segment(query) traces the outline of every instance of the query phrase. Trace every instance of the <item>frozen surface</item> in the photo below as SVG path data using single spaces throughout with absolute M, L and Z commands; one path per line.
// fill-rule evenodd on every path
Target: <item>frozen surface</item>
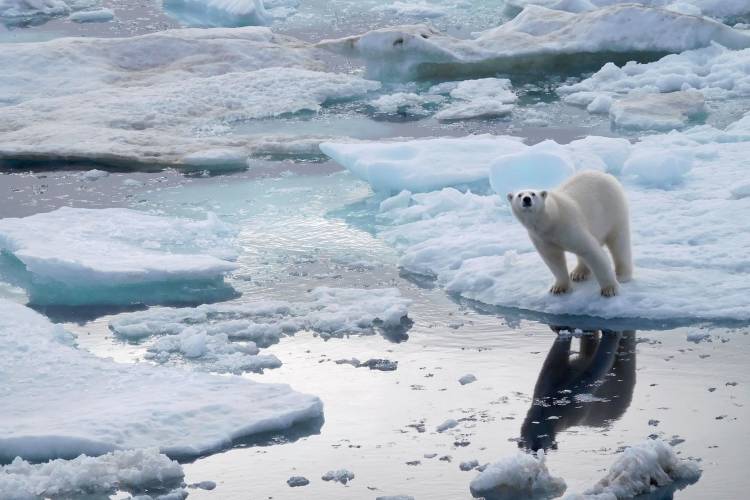
M 166 12 L 183 23 L 192 26 L 208 27 L 223 26 L 231 27 L 264 25 L 270 23 L 272 17 L 266 12 L 263 0 L 163 0 L 163 6 Z
M 614 53 L 651 53 L 678 52 L 705 47 L 714 41 L 732 49 L 750 47 L 750 35 L 713 20 L 634 4 L 624 4 L 578 13 L 571 13 L 530 5 L 514 19 L 495 28 L 480 33 L 473 39 L 461 40 L 442 33 L 427 25 L 408 25 L 374 30 L 362 35 L 319 42 L 320 46 L 348 55 L 361 57 L 366 63 L 369 75 L 381 79 L 407 79 L 462 74 L 490 74 L 498 72 L 526 71 L 542 67 L 548 71 L 555 67 L 580 65 L 595 62 L 593 55 L 602 53 L 601 64 Z M 578 59 L 561 57 L 578 55 Z
M 693 90 L 686 90 L 668 93 L 635 94 L 616 101 L 612 104 L 609 111 L 614 125 L 628 129 L 654 130 L 665 131 L 682 128 L 687 125 L 690 120 L 706 113 L 706 109 L 704 97 L 700 92 Z
M 700 478 L 701 470 L 694 461 L 680 459 L 671 446 L 660 439 L 646 441 L 628 448 L 620 455 L 610 468 L 608 474 L 593 487 L 581 495 L 569 495 L 565 500 L 612 500 L 633 498 L 638 496 L 656 492 L 661 488 L 669 487 L 676 483 L 675 487 L 683 487 L 688 484 L 696 482 Z
M 12 460 L 16 455 L 30 461 L 54 458 L 72 458 L 80 454 L 97 455 L 119 449 L 156 448 L 170 456 L 193 456 L 227 447 L 236 439 L 261 432 L 285 430 L 296 424 L 322 415 L 322 404 L 317 397 L 296 393 L 287 385 L 263 384 L 237 377 L 223 377 L 145 364 L 119 364 L 75 348 L 72 336 L 37 313 L 16 303 L 0 300 L 0 334 L 4 340 L 0 348 L 6 361 L 0 367 L 0 376 L 4 381 L 0 401 L 4 410 L 0 416 L 0 428 L 4 429 L 0 442 L 0 460 Z
M 435 88 L 452 88 L 449 92 L 450 97 L 457 101 L 439 111 L 435 116 L 439 120 L 445 121 L 506 116 L 512 112 L 517 97 L 513 91 L 510 80 L 497 78 L 486 78 L 474 80 L 466 80 L 452 84 L 441 84 L 434 87 L 431 91 L 441 92 Z
M 346 100 L 379 88 L 380 84 L 350 75 L 317 71 L 321 66 L 310 47 L 295 39 L 273 34 L 266 28 L 176 30 L 126 39 L 61 39 L 40 43 L 6 45 L 0 55 L 0 65 L 6 69 L 0 77 L 0 124 L 0 158 L 26 160 L 62 159 L 91 160 L 114 164 L 176 165 L 225 166 L 227 157 L 232 165 L 269 141 L 269 136 L 239 136 L 232 133 L 232 127 L 242 122 L 304 111 L 316 111 L 329 100 Z M 280 142 L 293 148 L 295 140 Z
M 407 317 L 410 301 L 402 297 L 398 289 L 351 289 L 322 287 L 310 291 L 311 300 L 307 302 L 262 301 L 237 304 L 202 305 L 195 308 L 159 308 L 119 315 L 110 322 L 110 329 L 121 338 L 135 341 L 149 337 L 157 337 L 149 346 L 149 358 L 159 362 L 166 362 L 175 359 L 188 359 L 197 363 L 198 367 L 205 370 L 225 372 L 259 371 L 280 366 L 281 362 L 274 355 L 258 355 L 259 349 L 277 343 L 282 336 L 293 334 L 301 330 L 311 330 L 326 338 L 348 334 L 369 333 L 376 328 L 392 329 L 400 327 L 403 319 Z
M 721 19 L 744 15 L 750 13 L 750 5 L 744 0 L 640 0 L 636 1 L 630 0 L 508 0 L 507 5 L 520 9 L 530 5 L 540 5 L 548 8 L 573 12 L 582 12 L 617 4 L 636 3 L 648 6 L 662 8 L 690 15 L 715 17 Z
M 543 185 L 551 161 L 547 155 L 556 155 L 561 166 L 570 162 L 577 168 L 598 168 L 620 175 L 630 204 L 636 279 L 622 286 L 620 295 L 612 299 L 599 298 L 594 282 L 577 283 L 572 293 L 557 298 L 546 293 L 552 277 L 521 226 L 510 216 L 503 189 L 500 196 L 489 196 L 448 188 L 427 193 L 404 193 L 382 202 L 379 218 L 381 225 L 380 236 L 401 251 L 400 265 L 407 272 L 431 277 L 452 293 L 490 304 L 554 314 L 578 314 L 612 318 L 619 317 L 661 319 L 723 319 L 746 320 L 750 317 L 745 298 L 749 268 L 744 248 L 750 245 L 744 221 L 750 214 L 749 198 L 736 196 L 743 191 L 736 184 L 747 172 L 747 119 L 740 120 L 723 131 L 704 126 L 677 133 L 647 137 L 631 146 L 618 139 L 584 139 L 562 147 L 552 143 L 536 145 L 547 150 L 538 162 L 528 161 L 524 180 Z M 386 144 L 386 151 L 398 150 L 396 144 Z M 404 143 L 401 150 L 409 150 L 415 143 Z M 505 180 L 498 174 L 493 186 Z M 564 171 L 555 169 L 553 176 Z
M 97 6 L 100 2 L 97 0 L 0 0 L 0 22 L 10 25 L 18 25 L 22 26 L 29 25 L 41 24 L 55 17 L 65 16 L 75 11 Z
M 475 498 L 483 497 L 494 500 L 508 500 L 520 498 L 532 498 L 536 499 L 553 498 L 560 496 L 567 488 L 564 479 L 551 476 L 545 464 L 544 451 L 539 451 L 537 455 L 521 452 L 490 465 L 470 482 L 470 491 Z
M 40 304 L 113 304 L 154 301 L 158 296 L 163 300 L 185 300 L 190 292 L 182 285 L 193 283 L 194 301 L 201 296 L 201 282 L 205 292 L 223 282 L 223 276 L 235 268 L 234 228 L 223 223 L 213 214 L 202 221 L 156 216 L 128 209 L 85 209 L 64 207 L 54 211 L 21 218 L 0 219 L 0 249 L 4 254 L 6 273 L 15 278 L 26 288 L 32 302 Z
M 95 457 L 83 455 L 71 460 L 58 459 L 43 463 L 32 464 L 20 458 L 15 458 L 12 463 L 0 467 L 0 497 L 6 500 L 35 500 L 41 497 L 72 497 L 77 495 L 112 494 L 118 489 L 139 490 L 149 488 L 179 485 L 184 476 L 182 467 L 155 449 L 116 451 Z

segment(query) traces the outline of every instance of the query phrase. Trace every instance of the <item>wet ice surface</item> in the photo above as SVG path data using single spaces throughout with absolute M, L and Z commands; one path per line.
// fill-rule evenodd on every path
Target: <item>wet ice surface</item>
M 477 473 L 461 471 L 461 462 L 493 463 L 516 452 L 518 440 L 558 445 L 546 455 L 551 475 L 565 478 L 569 492 L 584 492 L 601 478 L 623 448 L 654 434 L 675 445 L 680 458 L 697 457 L 704 472 L 699 482 L 675 494 L 677 498 L 696 499 L 721 492 L 728 497 L 739 495 L 745 486 L 736 469 L 748 438 L 748 376 L 743 363 L 750 350 L 747 327 L 725 328 L 703 323 L 674 329 L 667 323 L 632 324 L 634 331 L 608 332 L 597 337 L 565 332 L 559 337 L 550 327 L 564 326 L 572 319 L 536 316 L 509 311 L 489 311 L 468 302 L 456 303 L 440 291 L 398 276 L 395 252 L 368 231 L 369 213 L 341 213 L 341 208 L 371 196 L 367 186 L 344 173 L 279 175 L 269 170 L 262 179 L 246 173 L 202 178 L 169 174 L 121 174 L 142 180 L 163 176 L 170 181 L 134 189 L 134 198 L 122 203 L 184 216 L 210 210 L 241 226 L 240 269 L 227 281 L 244 295 L 237 302 L 259 299 L 301 300 L 315 286 L 354 287 L 396 287 L 413 302 L 408 314 L 415 324 L 396 337 L 378 333 L 325 340 L 303 331 L 263 350 L 284 361 L 278 369 L 245 376 L 256 381 L 289 383 L 297 391 L 318 395 L 325 403 L 325 422 L 320 430 L 303 428 L 296 433 L 263 437 L 185 465 L 186 483 L 215 480 L 216 490 L 189 489 L 191 498 L 229 498 L 240 495 L 281 498 L 318 497 L 337 499 L 398 495 L 443 499 L 470 498 L 468 485 Z M 112 318 L 106 310 L 67 310 L 58 319 L 76 334 L 82 347 L 121 362 L 146 361 L 148 345 L 117 340 L 106 327 Z M 607 368 L 598 387 L 580 389 L 575 383 L 578 367 L 561 365 L 570 350 L 597 354 Z M 95 204 L 105 204 L 111 185 L 100 183 L 119 173 L 89 183 L 90 191 L 67 190 L 74 200 L 81 193 Z M 399 362 L 396 371 L 363 370 L 335 360 L 379 358 Z M 320 480 L 328 470 L 348 469 L 356 476 L 345 485 Z M 311 484 L 293 490 L 285 482 L 292 476 L 305 476 Z M 435 428 L 451 418 L 459 425 L 439 433 Z M 462 387 L 458 379 L 472 373 L 478 380 Z M 537 379 L 544 383 L 535 396 L 545 404 L 532 406 Z M 21 208 L 34 196 L 32 191 L 16 199 Z M 265 471 L 248 484 L 247 470 Z M 49 178 L 71 174 L 48 172 Z

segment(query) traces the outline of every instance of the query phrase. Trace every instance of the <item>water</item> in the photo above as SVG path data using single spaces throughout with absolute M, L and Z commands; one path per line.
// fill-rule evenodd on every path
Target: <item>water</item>
M 190 489 L 190 499 L 293 498 L 357 499 L 400 494 L 435 500 L 469 499 L 468 483 L 477 473 L 458 470 L 460 461 L 492 462 L 515 452 L 520 443 L 549 447 L 548 464 L 552 474 L 566 479 L 569 492 L 581 492 L 602 477 L 623 447 L 655 435 L 675 444 L 681 457 L 697 457 L 704 472 L 698 483 L 674 494 L 677 499 L 743 498 L 747 488 L 742 469 L 749 439 L 750 377 L 746 364 L 750 343 L 748 325 L 689 324 L 548 317 L 514 310 L 499 310 L 451 297 L 427 279 L 400 273 L 397 252 L 378 238 L 370 188 L 322 157 L 252 158 L 248 170 L 229 172 L 107 169 L 111 174 L 91 182 L 79 174 L 93 165 L 41 164 L 5 164 L 0 172 L 0 217 L 21 217 L 63 206 L 100 207 L 122 206 L 174 215 L 202 217 L 207 210 L 240 227 L 240 268 L 227 279 L 238 302 L 260 299 L 302 300 L 313 287 L 396 287 L 414 302 L 409 314 L 413 324 L 399 335 L 372 334 L 324 340 L 306 331 L 283 339 L 265 351 L 282 359 L 282 368 L 245 376 L 257 381 L 288 383 L 297 390 L 318 395 L 325 403 L 325 421 L 311 423 L 284 435 L 266 436 L 185 464 L 186 482 L 216 481 L 216 490 Z M 559 81 L 551 76 L 543 81 L 514 82 L 521 98 L 512 118 L 444 124 L 429 117 L 379 116 L 364 102 L 330 103 L 320 112 L 235 124 L 232 134 L 346 135 L 360 139 L 465 135 L 471 133 L 506 133 L 521 136 L 530 144 L 551 138 L 563 143 L 589 134 L 634 136 L 611 128 L 606 119 L 560 102 L 552 92 Z M 103 1 L 117 12 L 118 22 L 76 25 L 61 19 L 28 28 L 0 28 L 0 42 L 20 42 L 67 36 L 131 36 L 178 26 L 150 1 L 131 2 Z M 276 23 L 273 29 L 311 41 L 353 33 L 407 21 L 370 10 L 381 2 L 323 1 L 302 2 L 298 15 Z M 128 308 L 46 308 L 42 311 L 77 334 L 80 347 L 123 363 L 144 362 L 146 346 L 116 340 L 106 326 L 110 318 Z M 459 38 L 495 25 L 507 17 L 498 2 L 487 1 L 433 22 Z M 741 115 L 746 101 L 715 103 L 708 122 L 721 126 Z M 383 358 L 399 362 L 397 371 L 383 372 L 334 362 L 352 358 Z M 343 467 L 357 475 L 347 486 L 321 481 L 323 473 Z M 582 379 L 580 365 L 565 362 L 576 351 L 600 369 L 592 379 Z M 586 323 L 589 331 L 582 338 L 558 336 L 559 328 Z M 0 281 L 0 296 L 21 299 L 24 291 Z M 312 483 L 304 488 L 289 488 L 285 482 L 292 475 L 305 475 Z M 458 427 L 439 434 L 434 428 L 448 418 L 459 420 Z M 331 66 L 358 72 L 356 63 L 331 59 Z M 710 334 L 710 341 L 689 342 L 687 336 L 698 331 Z M 462 387 L 457 379 L 471 372 L 478 381 Z M 420 82 L 415 89 L 422 93 L 432 82 Z M 381 94 L 399 90 L 388 85 Z

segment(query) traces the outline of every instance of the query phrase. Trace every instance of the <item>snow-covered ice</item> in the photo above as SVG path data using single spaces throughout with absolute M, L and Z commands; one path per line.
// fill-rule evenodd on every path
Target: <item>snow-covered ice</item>
M 504 459 L 490 465 L 475 478 L 470 484 L 471 494 L 476 498 L 483 497 L 494 500 L 512 500 L 520 498 L 554 498 L 559 496 L 566 490 L 566 484 L 563 479 L 550 475 L 545 463 L 544 451 L 539 451 L 536 455 L 518 451 L 516 455 Z
M 0 22 L 9 25 L 20 25 L 20 26 L 41 24 L 55 17 L 65 16 L 71 13 L 83 9 L 92 8 L 99 5 L 99 0 L 0 0 Z
M 257 383 L 240 377 L 219 376 L 145 364 L 118 364 L 109 359 L 99 358 L 74 346 L 72 336 L 37 313 L 16 303 L 0 299 L 0 336 L 4 339 L 0 349 L 5 360 L 0 369 L 3 385 L 0 391 L 0 406 L 4 409 L 0 416 L 0 460 L 9 461 L 17 456 L 36 461 L 54 458 L 73 458 L 81 454 L 98 455 L 120 449 L 155 448 L 172 457 L 192 456 L 215 451 L 230 445 L 234 439 L 262 432 L 280 431 L 322 415 L 322 404 L 318 398 L 298 393 L 285 385 Z
M 314 50 L 304 42 L 270 32 L 267 27 L 172 30 L 138 37 L 105 39 L 65 38 L 39 43 L 7 44 L 0 54 L 0 65 L 4 68 L 0 85 L 0 159 L 58 159 L 91 160 L 112 164 L 191 165 L 210 166 L 210 157 L 224 167 L 226 158 L 243 158 L 254 152 L 254 146 L 269 142 L 266 135 L 245 136 L 232 133 L 232 126 L 240 122 L 307 110 L 316 111 L 327 101 L 360 97 L 381 85 L 352 75 L 323 72 Z M 294 149 L 296 141 L 279 141 Z
M 652 7 L 658 7 L 689 15 L 699 16 L 703 15 L 720 19 L 726 19 L 745 15 L 750 13 L 750 4 L 743 0 L 619 0 L 507 0 L 507 4 L 513 9 L 522 9 L 529 5 L 538 5 L 553 9 L 571 12 L 581 12 L 594 10 L 598 8 L 617 4 L 636 3 Z
M 643 52 L 678 52 L 705 47 L 714 41 L 732 49 L 750 48 L 750 35 L 711 19 L 633 4 L 622 4 L 579 13 L 572 13 L 531 5 L 510 21 L 467 40 L 458 39 L 442 33 L 428 25 L 407 25 L 374 30 L 361 35 L 319 42 L 319 46 L 348 55 L 361 57 L 367 65 L 368 76 L 385 80 L 480 74 L 520 71 L 543 68 L 548 71 L 553 63 L 558 66 L 594 62 L 594 53 L 603 55 L 598 60 L 602 64 L 612 59 L 613 54 Z M 580 54 L 589 56 L 578 61 L 573 57 Z
M 622 128 L 665 131 L 682 128 L 687 125 L 689 121 L 706 113 L 706 109 L 704 97 L 700 92 L 693 90 L 687 90 L 668 93 L 634 94 L 615 101 L 611 104 L 609 111 L 614 125 Z
M 164 217 L 123 208 L 91 209 L 63 207 L 52 212 L 36 214 L 28 217 L 0 219 L 0 248 L 4 253 L 6 279 L 14 280 L 27 289 L 31 302 L 39 304 L 123 304 L 171 300 L 197 300 L 217 292 L 226 295 L 223 276 L 236 268 L 234 239 L 236 230 L 211 214 L 203 221 Z
M 386 199 L 378 216 L 381 237 L 401 251 L 400 265 L 405 271 L 435 278 L 447 291 L 484 303 L 554 314 L 576 314 L 612 318 L 687 319 L 721 319 L 748 320 L 750 311 L 745 304 L 749 267 L 744 249 L 750 245 L 744 222 L 750 215 L 750 198 L 733 196 L 733 185 L 747 174 L 748 121 L 746 117 L 722 131 L 705 125 L 682 132 L 646 137 L 632 145 L 621 139 L 589 138 L 560 147 L 552 143 L 535 146 L 572 163 L 576 171 L 591 167 L 621 176 L 630 203 L 635 263 L 635 280 L 622 286 L 621 295 L 612 299 L 597 298 L 594 283 L 576 284 L 572 293 L 559 297 L 546 293 L 552 276 L 534 250 L 524 229 L 510 217 L 503 189 L 496 197 L 448 188 L 427 193 L 401 193 L 395 202 Z M 425 140 L 383 144 L 379 153 L 376 144 L 364 144 L 362 159 L 372 166 L 397 165 L 398 155 L 421 148 Z M 457 138 L 443 143 L 442 160 L 453 165 L 472 157 Z M 529 163 L 525 180 L 544 182 L 544 164 Z M 420 187 L 430 186 L 430 173 L 427 167 L 420 172 Z M 414 187 L 411 183 L 389 184 L 391 192 Z M 360 158 L 353 153 L 344 164 L 360 166 Z M 414 176 L 412 159 L 400 164 Z M 375 182 L 373 188 L 382 191 L 382 184 Z M 453 157 L 450 145 L 457 145 Z M 476 139 L 468 137 L 466 146 Z
M 155 337 L 149 344 L 149 359 L 163 363 L 179 358 L 197 362 L 196 366 L 204 370 L 237 373 L 245 371 L 259 371 L 280 366 L 281 362 L 273 355 L 259 355 L 259 349 L 276 343 L 283 335 L 291 335 L 302 330 L 310 330 L 325 338 L 353 334 L 370 333 L 379 327 L 387 329 L 400 327 L 402 320 L 407 317 L 410 300 L 403 298 L 398 289 L 352 289 L 320 287 L 309 292 L 312 300 L 304 302 L 261 301 L 236 304 L 206 304 L 193 308 L 157 308 L 118 315 L 110 321 L 110 329 L 121 338 L 135 341 L 149 337 Z M 396 363 L 385 360 L 370 360 L 362 365 L 387 371 L 395 369 Z
M 416 116 L 420 116 L 430 114 L 429 107 L 435 107 L 446 99 L 441 95 L 419 94 L 411 92 L 395 92 L 397 93 L 383 95 L 374 100 L 369 103 L 378 113 L 389 114 L 402 114 Z
M 642 495 L 656 492 L 661 488 L 673 485 L 680 487 L 696 482 L 700 477 L 701 471 L 698 465 L 692 461 L 680 459 L 671 446 L 661 440 L 648 440 L 628 448 L 620 455 L 610 468 L 607 475 L 594 486 L 581 495 L 568 495 L 565 500 L 612 500 L 632 498 Z
M 517 96 L 512 90 L 511 80 L 496 78 L 485 78 L 474 80 L 466 80 L 455 83 L 451 82 L 435 85 L 429 92 L 440 93 L 448 89 L 450 97 L 455 101 L 434 115 L 438 120 L 445 121 L 506 116 L 511 113 L 517 100 Z
M 69 17 L 71 21 L 79 23 L 100 22 L 108 22 L 114 19 L 115 15 L 113 10 L 108 8 L 102 8 L 102 9 L 78 11 L 71 14 Z
M 165 487 L 179 485 L 184 475 L 180 464 L 171 460 L 156 449 L 116 451 L 95 457 L 82 455 L 70 460 L 55 459 L 44 463 L 32 464 L 17 456 L 10 464 L 0 467 L 0 498 L 7 500 L 35 500 L 41 497 L 72 497 L 78 495 L 102 495 L 114 493 L 117 489 L 142 490 L 146 488 Z
M 265 25 L 271 22 L 271 17 L 266 11 L 263 0 L 161 0 L 165 12 L 174 17 L 183 23 L 191 26 L 210 27 L 222 26 L 231 27 Z

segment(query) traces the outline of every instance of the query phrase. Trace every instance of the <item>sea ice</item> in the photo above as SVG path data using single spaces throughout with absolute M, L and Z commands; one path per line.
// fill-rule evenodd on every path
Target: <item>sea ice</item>
M 453 419 L 449 419 L 444 422 L 436 427 L 437 432 L 443 432 L 450 429 L 455 427 L 458 425 L 458 421 L 457 421 Z
M 554 498 L 562 495 L 566 488 L 564 479 L 551 476 L 545 464 L 544 452 L 540 451 L 535 455 L 519 451 L 515 456 L 508 457 L 490 465 L 473 480 L 470 485 L 471 494 L 476 498 L 484 497 L 496 500 L 514 500 L 520 498 Z
M 56 17 L 64 16 L 81 9 L 92 8 L 99 5 L 99 0 L 0 0 L 0 22 L 9 25 L 33 25 L 45 23 L 50 19 Z
M 474 38 L 466 40 L 454 38 L 426 25 L 407 25 L 374 30 L 361 35 L 319 42 L 318 46 L 364 59 L 369 76 L 384 80 L 425 78 L 429 77 L 504 73 L 537 69 L 548 72 L 555 67 L 613 61 L 613 54 L 681 52 L 708 46 L 714 41 L 734 50 L 750 47 L 750 35 L 713 20 L 635 4 L 624 4 L 578 13 L 565 12 L 532 5 L 527 7 L 515 18 L 497 27 L 480 33 Z M 580 54 L 587 54 L 585 58 L 572 57 Z
M 512 90 L 511 80 L 496 78 L 485 78 L 474 80 L 468 80 L 457 82 L 449 92 L 450 97 L 454 99 L 453 103 L 438 112 L 435 116 L 438 120 L 447 121 L 505 116 L 511 113 L 517 100 L 517 96 Z M 432 87 L 431 92 L 439 92 L 436 87 L 446 88 L 446 83 Z
M 687 319 L 750 319 L 745 297 L 749 270 L 745 249 L 750 246 L 750 233 L 738 222 L 750 217 L 750 198 L 733 194 L 738 179 L 746 177 L 747 164 L 748 118 L 743 119 L 721 131 L 705 125 L 684 131 L 646 137 L 631 145 L 622 139 L 586 139 L 563 146 L 541 145 L 547 152 L 574 163 L 577 171 L 587 166 L 605 170 L 621 177 L 630 204 L 636 279 L 621 286 L 621 293 L 613 299 L 600 298 L 594 282 L 575 283 L 572 293 L 555 297 L 547 293 L 552 276 L 531 244 L 524 228 L 510 217 L 504 190 L 494 196 L 448 188 L 425 193 L 401 193 L 396 204 L 387 199 L 380 204 L 385 208 L 378 214 L 379 236 L 402 253 L 398 264 L 408 273 L 432 277 L 449 292 L 488 304 L 553 314 L 574 314 L 612 318 Z M 365 160 L 374 166 L 392 161 L 393 152 L 413 151 L 422 141 L 386 143 L 379 154 L 375 145 L 370 143 Z M 463 163 L 474 157 L 460 146 L 461 139 L 454 139 L 441 151 L 443 159 L 452 157 L 451 144 L 455 144 Z M 543 183 L 544 164 L 536 163 L 527 168 L 527 180 Z M 429 170 L 424 169 L 420 181 L 423 187 L 430 184 Z M 393 183 L 389 188 L 394 192 L 413 185 Z M 345 164 L 355 164 L 360 160 L 353 154 Z M 476 139 L 468 137 L 467 145 Z
M 290 335 L 302 330 L 312 330 L 324 338 L 349 334 L 370 333 L 378 326 L 386 329 L 399 327 L 408 313 L 409 300 L 402 297 L 397 289 L 350 289 L 321 287 L 311 291 L 311 302 L 283 302 L 263 301 L 242 303 L 206 304 L 193 308 L 157 308 L 118 315 L 110 321 L 110 329 L 121 338 L 133 341 L 155 337 L 148 347 L 148 358 L 163 363 L 178 359 L 186 359 L 196 362 L 199 368 L 211 371 L 238 373 L 245 371 L 259 371 L 280 366 L 281 362 L 274 355 L 259 355 L 259 347 L 267 347 L 279 341 L 281 336 Z M 387 360 L 373 359 L 357 365 L 385 371 L 395 370 L 398 363 Z
M 636 3 L 652 7 L 658 7 L 689 15 L 699 16 L 703 15 L 723 19 L 738 17 L 750 13 L 750 5 L 744 0 L 614 0 L 507 0 L 508 5 L 513 9 L 519 10 L 529 5 L 540 5 L 548 8 L 573 12 L 582 12 L 617 4 Z
M 430 3 L 417 1 L 409 2 L 396 1 L 389 4 L 376 6 L 372 8 L 373 11 L 382 12 L 398 16 L 421 18 L 434 18 L 441 17 L 447 14 L 447 7 Z
M 635 93 L 612 102 L 609 112 L 614 126 L 630 129 L 652 130 L 665 131 L 682 128 L 691 120 L 706 113 L 705 101 L 703 95 L 695 89 L 668 93 L 655 93 L 643 94 Z
M 9 461 L 18 456 L 26 460 L 39 461 L 55 458 L 73 458 L 81 454 L 98 455 L 120 449 L 155 448 L 172 457 L 187 457 L 216 451 L 230 445 L 232 440 L 262 432 L 282 431 L 299 423 L 322 417 L 322 404 L 318 398 L 298 393 L 285 385 L 257 383 L 240 377 L 219 376 L 145 364 L 119 364 L 74 347 L 72 336 L 39 314 L 18 304 L 0 299 L 0 350 L 5 361 L 0 366 L 0 378 L 4 381 L 0 396 L 0 428 L 4 429 L 0 441 L 0 461 Z
M 474 382 L 478 379 L 472 374 L 467 374 L 459 378 L 459 383 L 462 385 L 466 385 Z
M 354 473 L 345 469 L 340 469 L 336 470 L 329 471 L 323 475 L 321 479 L 325 481 L 331 481 L 338 482 L 342 484 L 346 484 L 355 478 Z
M 162 4 L 166 13 L 183 23 L 190 26 L 207 27 L 215 27 L 219 26 L 232 27 L 265 25 L 271 22 L 271 16 L 266 12 L 263 0 L 163 0 Z
M 420 116 L 430 114 L 428 107 L 438 105 L 446 99 L 441 95 L 419 94 L 411 92 L 398 92 L 391 94 L 383 95 L 374 100 L 369 103 L 377 112 L 385 114 L 400 114 L 416 116 Z
M 71 14 L 68 19 L 74 22 L 80 23 L 101 22 L 108 22 L 114 19 L 114 13 L 111 9 L 105 8 L 101 9 L 78 11 Z
M 8 44 L 0 54 L 0 64 L 4 69 L 0 77 L 0 159 L 53 159 L 90 160 L 119 165 L 210 166 L 212 158 L 223 168 L 230 157 L 235 165 L 237 158 L 253 154 L 255 146 L 266 147 L 271 138 L 266 134 L 245 135 L 233 133 L 233 126 L 240 122 L 307 110 L 316 111 L 327 101 L 359 97 L 381 85 L 352 75 L 322 72 L 314 50 L 299 40 L 271 33 L 267 28 L 250 28 L 173 30 L 137 37 L 114 39 L 69 38 L 37 43 Z M 275 149 L 299 149 L 297 141 L 285 139 L 276 141 Z
M 626 449 L 611 466 L 607 475 L 582 495 L 568 495 L 565 500 L 612 500 L 632 498 L 642 495 L 656 492 L 661 488 L 673 485 L 680 487 L 696 482 L 700 478 L 701 470 L 695 462 L 680 459 L 675 453 L 672 447 L 663 441 L 658 440 L 649 440 Z
M 216 293 L 226 295 L 228 286 L 223 283 L 224 275 L 236 268 L 234 240 L 235 230 L 211 214 L 203 221 L 158 216 L 124 208 L 90 209 L 63 207 L 52 212 L 36 214 L 28 217 L 0 219 L 0 250 L 4 253 L 3 274 L 27 289 L 31 303 L 40 304 L 127 304 L 137 302 L 200 300 Z
M 179 485 L 184 476 L 182 467 L 178 463 L 159 453 L 157 449 L 116 451 L 95 457 L 82 455 L 70 460 L 58 459 L 43 463 L 32 464 L 17 456 L 9 465 L 0 466 L 0 498 L 7 500 L 35 500 L 41 497 L 68 497 L 91 495 L 106 495 L 115 493 L 116 489 L 142 490 L 146 488 L 165 487 Z

